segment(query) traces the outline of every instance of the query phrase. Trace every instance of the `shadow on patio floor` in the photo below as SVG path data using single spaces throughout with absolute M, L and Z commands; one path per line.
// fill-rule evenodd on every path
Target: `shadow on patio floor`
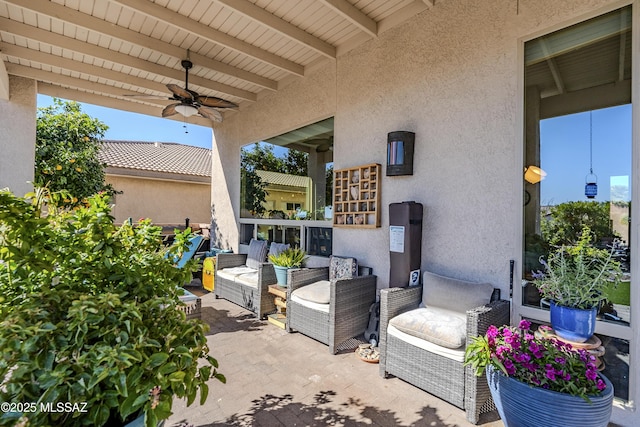
M 172 416 L 165 422 L 165 427 L 184 425 L 203 427 L 234 426 L 242 427 L 255 426 L 433 426 L 437 427 L 454 426 L 469 427 L 464 412 L 396 378 L 384 379 L 378 373 L 379 365 L 361 362 L 351 350 L 334 355 L 330 354 L 327 346 L 298 333 L 289 333 L 265 321 L 256 319 L 253 314 L 227 301 L 214 298 L 213 294 L 202 292 L 202 318 L 211 328 L 207 338 L 211 354 L 219 363 L 219 370 L 227 379 L 226 385 L 210 380 L 208 400 L 200 407 L 198 401 L 188 408 L 183 400 L 174 400 Z M 483 415 L 479 423 L 485 427 L 503 426 L 495 413 Z

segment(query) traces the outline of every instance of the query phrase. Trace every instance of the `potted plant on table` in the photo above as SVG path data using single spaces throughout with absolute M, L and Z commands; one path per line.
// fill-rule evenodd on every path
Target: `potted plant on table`
M 594 357 L 585 350 L 577 349 L 557 339 L 534 335 L 530 330 L 530 323 L 524 319 L 517 327 L 490 325 L 485 336 L 477 337 L 466 347 L 465 364 L 470 365 L 477 375 L 482 375 L 485 371 L 491 394 L 505 426 L 533 427 L 554 425 L 559 426 L 572 425 L 584 427 L 606 427 L 610 418 L 614 393 L 612 383 L 597 370 Z
M 217 370 L 217 361 L 209 355 L 206 333 L 209 326 L 198 320 L 187 320 L 181 307 L 179 286 L 188 281 L 196 261 L 191 261 L 180 270 L 170 261 L 186 250 L 191 231 L 177 232 L 175 244 L 168 248 L 162 247 L 161 230 L 145 219 L 136 224 L 114 225 L 107 195 L 97 195 L 87 200 L 84 205 L 71 210 L 56 208 L 56 195 L 31 195 L 29 199 L 19 198 L 6 191 L 0 191 L 0 402 L 16 403 L 0 415 L 0 425 L 122 426 L 137 419 L 140 425 L 154 426 L 171 415 L 173 397 L 185 398 L 190 406 L 199 394 L 201 405 L 207 399 L 209 378 L 226 381 Z M 50 211 L 44 212 L 38 200 L 46 202 Z
M 533 281 L 543 298 L 549 299 L 551 325 L 558 336 L 567 340 L 580 343 L 587 341 L 593 334 L 595 330 L 596 318 L 600 304 L 606 297 L 606 291 L 616 287 L 621 280 L 622 272 L 619 263 L 613 259 L 614 250 L 597 249 L 591 245 L 591 233 L 589 227 L 585 226 L 579 239 L 575 246 L 563 246 L 550 255 L 547 261 L 541 258 L 540 262 L 544 267 L 544 271 L 533 272 Z
M 300 248 L 287 248 L 279 253 L 269 255 L 268 259 L 274 266 L 278 285 L 283 286 L 287 286 L 287 273 L 288 269 L 301 267 L 306 258 L 308 258 L 305 251 Z

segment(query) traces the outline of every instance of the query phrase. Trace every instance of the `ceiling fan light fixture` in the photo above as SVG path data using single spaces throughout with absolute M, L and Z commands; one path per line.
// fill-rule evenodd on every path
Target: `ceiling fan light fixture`
M 198 112 L 197 108 L 191 105 L 184 104 L 180 104 L 175 107 L 175 111 L 184 116 L 185 117 L 190 117 L 198 113 Z

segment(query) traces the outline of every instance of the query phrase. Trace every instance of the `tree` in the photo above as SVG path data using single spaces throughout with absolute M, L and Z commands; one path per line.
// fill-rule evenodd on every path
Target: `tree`
M 98 155 L 102 138 L 108 129 L 107 125 L 83 112 L 79 103 L 72 101 L 64 101 L 54 97 L 54 105 L 38 109 L 36 136 L 35 171 L 34 186 L 39 187 L 48 187 L 51 192 L 66 191 L 70 197 L 66 203 L 72 205 L 101 191 L 114 194 L 112 186 L 104 183 L 106 165 L 100 162 Z
M 614 237 L 614 231 L 612 230 L 610 218 L 610 202 L 582 201 L 573 201 L 564 203 L 551 207 L 549 213 L 549 218 L 541 223 L 541 227 L 542 235 L 545 241 L 552 245 L 573 245 L 580 237 L 584 226 L 589 227 L 596 243 L 607 237 Z
M 241 149 L 241 180 L 242 184 L 241 197 L 241 206 L 245 209 L 253 216 L 261 216 L 265 214 L 266 210 L 264 206 L 268 192 L 266 190 L 266 183 L 261 180 L 256 171 L 259 170 L 280 172 L 293 175 L 307 176 L 307 162 L 308 154 L 300 151 L 289 149 L 284 158 L 277 157 L 274 152 L 274 145 L 263 143 L 254 143 L 250 149 Z

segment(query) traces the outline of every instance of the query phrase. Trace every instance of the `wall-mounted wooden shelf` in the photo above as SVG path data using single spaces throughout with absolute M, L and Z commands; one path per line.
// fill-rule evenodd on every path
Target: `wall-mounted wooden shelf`
M 334 174 L 333 227 L 380 228 L 380 188 L 381 164 L 370 164 L 362 166 L 337 170 Z

